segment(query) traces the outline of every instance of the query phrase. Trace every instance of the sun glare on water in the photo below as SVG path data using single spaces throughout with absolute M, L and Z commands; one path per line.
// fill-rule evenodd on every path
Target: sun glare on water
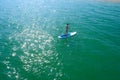
M 59 56 L 57 52 L 55 50 L 52 44 L 52 43 L 54 40 L 52 36 L 46 32 L 42 30 L 37 30 L 31 29 L 27 28 L 29 29 L 24 29 L 21 33 L 17 33 L 12 36 L 9 37 L 10 41 L 14 43 L 15 42 L 17 42 L 13 45 L 12 49 L 13 51 L 10 56 L 6 58 L 8 60 L 3 63 L 6 64 L 8 71 L 7 76 L 8 74 L 8 77 L 16 79 L 19 79 L 20 76 L 20 79 L 26 79 L 26 76 L 21 76 L 21 72 L 23 72 L 18 70 L 22 70 L 28 73 L 33 74 L 39 78 L 40 80 L 41 78 L 41 77 L 45 76 L 45 79 L 54 79 L 54 80 L 59 78 L 63 75 L 61 69 L 62 68 L 56 68 L 62 66 L 62 64 L 59 60 L 58 56 Z M 19 68 L 12 64 L 16 62 L 17 64 L 21 64 L 23 65 Z M 18 60 L 14 62 L 10 62 L 11 59 L 15 59 L 13 58 L 18 58 Z M 23 69 L 20 69 L 21 68 Z

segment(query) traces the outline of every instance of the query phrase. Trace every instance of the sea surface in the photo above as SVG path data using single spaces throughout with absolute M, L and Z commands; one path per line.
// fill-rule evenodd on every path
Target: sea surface
M 120 80 L 120 2 L 112 0 L 0 0 L 0 80 Z M 68 22 L 69 26 L 69 32 L 77 31 L 77 35 L 70 37 L 66 39 L 58 39 L 58 36 L 65 33 L 65 27 Z

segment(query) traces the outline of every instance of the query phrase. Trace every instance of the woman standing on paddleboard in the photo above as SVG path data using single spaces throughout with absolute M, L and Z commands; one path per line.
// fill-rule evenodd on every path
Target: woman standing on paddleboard
M 67 23 L 66 28 L 66 34 L 68 34 L 68 29 L 69 27 Z

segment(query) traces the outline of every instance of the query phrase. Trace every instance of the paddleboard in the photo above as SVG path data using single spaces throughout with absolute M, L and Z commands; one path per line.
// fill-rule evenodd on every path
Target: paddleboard
M 77 32 L 70 32 L 67 34 L 63 34 L 59 36 L 57 37 L 61 39 L 62 39 L 70 37 L 76 35 Z

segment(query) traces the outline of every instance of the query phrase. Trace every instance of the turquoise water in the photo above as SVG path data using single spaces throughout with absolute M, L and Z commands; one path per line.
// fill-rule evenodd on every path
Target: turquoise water
M 113 2 L 90 0 L 66 0 L 68 1 L 62 0 L 31 0 L 33 1 L 27 0 L 1 0 L 0 3 L 0 80 L 120 80 L 120 2 Z M 58 39 L 57 36 L 64 33 L 65 29 L 66 23 L 70 23 L 69 32 L 76 31 L 78 35 L 65 39 Z

